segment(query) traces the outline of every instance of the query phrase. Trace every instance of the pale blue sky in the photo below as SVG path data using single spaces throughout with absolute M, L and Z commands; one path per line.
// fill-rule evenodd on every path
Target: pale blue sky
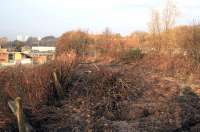
M 165 0 L 0 0 L 1 5 L 0 10 L 0 37 L 5 36 L 10 39 L 14 39 L 18 35 L 41 36 L 52 35 L 59 36 L 63 33 L 70 30 L 80 28 L 86 30 L 88 29 L 91 32 L 97 33 L 103 31 L 107 27 L 111 28 L 113 32 L 118 32 L 125 35 L 137 30 L 147 30 L 147 25 L 149 18 L 151 9 L 155 8 L 162 9 L 165 4 Z M 197 19 L 200 15 L 200 0 L 176 0 L 177 5 L 181 14 L 178 20 L 178 24 L 188 24 L 192 22 L 194 18 Z

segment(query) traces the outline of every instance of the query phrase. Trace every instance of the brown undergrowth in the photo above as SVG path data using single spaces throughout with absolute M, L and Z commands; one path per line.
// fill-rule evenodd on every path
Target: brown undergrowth
M 4 121 L 12 126 L 6 130 L 16 130 L 16 123 L 13 116 L 7 107 L 7 100 L 14 99 L 17 95 L 23 98 L 24 107 L 31 123 L 36 129 L 36 131 L 104 131 L 153 131 L 186 131 L 198 129 L 199 119 L 199 100 L 198 93 L 190 87 L 181 87 L 181 79 L 184 78 L 186 82 L 192 74 L 197 81 L 198 79 L 198 65 L 182 56 L 171 57 L 162 55 L 146 55 L 142 58 L 128 63 L 123 61 L 117 64 L 83 63 L 78 59 L 74 53 L 62 55 L 53 62 L 45 65 L 29 67 L 19 66 L 14 68 L 2 69 L 0 78 L 1 86 L 1 110 L 0 123 Z M 64 91 L 65 96 L 62 100 L 58 96 L 52 74 L 54 71 L 57 73 L 58 79 Z M 1 125 L 3 129 L 7 125 Z
M 7 68 L 1 70 L 0 75 L 0 96 L 1 100 L 0 101 L 1 106 L 0 109 L 1 113 L 5 115 L 8 113 L 10 117 L 13 114 L 9 114 L 10 113 L 8 108 L 7 103 L 9 100 L 13 100 L 18 96 L 22 98 L 24 106 L 25 107 L 32 110 L 37 110 L 37 108 L 41 105 L 45 104 L 49 105 L 53 105 L 58 101 L 59 97 L 58 93 L 55 87 L 55 81 L 53 77 L 53 73 L 54 71 L 57 75 L 59 81 L 62 85 L 63 87 L 63 91 L 67 91 L 68 86 L 68 82 L 70 82 L 70 79 L 73 73 L 74 68 L 77 64 L 78 60 L 75 54 L 74 53 L 71 53 L 67 54 L 63 54 L 59 56 L 56 60 L 48 64 L 33 66 L 32 65 L 26 66 L 19 65 L 15 67 L 11 67 Z M 6 116 L 4 117 L 6 118 L 1 118 L 0 121 L 4 122 L 5 124 L 7 123 Z

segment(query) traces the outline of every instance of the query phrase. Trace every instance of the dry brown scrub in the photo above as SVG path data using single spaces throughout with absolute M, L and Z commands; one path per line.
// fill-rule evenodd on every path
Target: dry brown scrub
M 33 126 L 39 131 L 112 131 L 153 131 L 178 131 L 198 129 L 199 119 L 199 99 L 198 94 L 195 90 L 188 88 L 181 88 L 178 80 L 183 76 L 186 81 L 191 74 L 197 73 L 198 65 L 188 60 L 190 59 L 180 56 L 172 57 L 161 55 L 147 55 L 140 59 L 127 63 L 122 62 L 116 65 L 86 64 L 78 63 L 76 58 L 74 53 L 60 56 L 56 61 L 45 65 L 30 67 L 24 67 L 20 66 L 15 68 L 3 69 L 1 78 L 1 102 L 4 109 L 1 109 L 3 116 L 0 116 L 0 120 L 11 124 L 15 124 L 13 115 L 8 110 L 6 106 L 8 99 L 13 99 L 17 96 L 22 96 L 26 111 L 29 109 L 28 116 Z M 55 88 L 55 84 L 52 75 L 52 71 L 56 71 L 60 83 L 65 93 L 65 98 L 60 101 Z M 0 126 L 5 128 L 5 125 Z M 196 79 L 199 79 L 197 75 Z
M 78 61 L 75 54 L 74 53 L 71 53 L 67 54 L 63 54 L 59 56 L 56 60 L 48 64 L 35 66 L 26 66 L 18 65 L 20 66 L 6 68 L 1 70 L 0 81 L 0 98 L 1 98 L 0 102 L 1 108 L 0 106 L 0 111 L 4 116 L 8 113 L 9 109 L 8 110 L 7 104 L 8 100 L 13 100 L 18 96 L 22 98 L 24 106 L 27 107 L 32 110 L 36 110 L 39 106 L 44 104 L 51 105 L 55 104 L 59 99 L 59 96 L 55 87 L 55 81 L 53 77 L 53 72 L 56 72 L 59 81 L 62 85 L 64 90 L 68 90 L 68 83 L 73 72 L 75 66 Z M 7 120 L 5 116 L 4 118 L 0 118 L 0 122 L 5 123 L 7 123 Z M 0 126 L 0 128 L 4 125 Z

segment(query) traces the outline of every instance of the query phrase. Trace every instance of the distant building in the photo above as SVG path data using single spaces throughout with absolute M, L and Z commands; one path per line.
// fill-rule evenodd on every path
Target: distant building
M 54 56 L 56 48 L 54 47 L 40 46 L 36 46 L 38 47 L 32 47 L 32 49 L 30 55 L 32 56 L 33 64 L 43 64 L 54 59 L 55 55 Z
M 31 47 L 29 46 L 24 46 L 21 48 L 21 52 L 26 53 L 27 53 L 27 54 L 31 52 Z
M 46 64 L 44 63 L 48 62 L 48 56 L 42 55 L 38 56 L 35 56 L 32 58 L 33 64 Z
M 4 44 L 8 42 L 8 39 L 6 37 L 2 37 L 1 39 L 0 37 L 0 44 Z
M 1 39 L 0 37 L 0 48 L 4 47 L 8 42 L 8 39 L 6 37 L 2 37 Z
M 21 53 L 23 52 L 9 52 L 8 55 L 8 59 L 9 61 L 8 62 L 12 64 L 23 64 L 28 61 L 27 60 L 27 58 L 30 65 L 31 63 L 31 57 L 27 56 L 28 55 Z
M 8 63 L 8 54 L 7 49 L 1 49 L 0 47 L 0 64 L 3 64 Z
M 39 46 L 35 46 L 37 47 L 32 47 L 32 52 L 37 53 L 37 52 L 44 53 L 54 53 L 56 49 L 55 47 Z
M 39 42 L 42 38 L 41 37 L 37 37 L 37 38 Z
M 24 47 L 24 49 L 20 52 L 9 51 L 6 49 L 4 49 L 0 48 L 0 65 L 3 66 L 13 65 L 20 64 L 43 64 L 48 62 L 52 60 L 54 60 L 55 55 L 55 47 L 32 47 L 30 50 L 29 47 Z
M 7 49 L 0 49 L 0 65 L 6 65 L 4 66 L 8 65 L 23 64 L 32 64 L 32 57 L 29 56 L 20 52 L 8 52 Z
M 16 40 L 24 42 L 28 40 L 29 36 L 25 35 L 27 36 L 18 35 Z

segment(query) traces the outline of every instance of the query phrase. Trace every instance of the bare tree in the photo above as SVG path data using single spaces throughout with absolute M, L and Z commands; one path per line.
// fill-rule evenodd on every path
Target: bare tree
M 167 0 L 166 6 L 165 7 L 163 11 L 163 27 L 164 31 L 169 31 L 169 29 L 173 28 L 176 22 L 176 19 L 178 15 L 177 7 L 173 0 Z
M 157 10 L 152 10 L 150 23 L 149 24 L 149 29 L 151 33 L 151 42 L 154 46 L 155 50 L 159 52 L 163 52 L 162 51 L 166 53 L 168 48 L 170 53 L 172 52 L 177 45 L 176 42 L 175 29 L 173 29 L 175 25 L 177 16 L 178 16 L 178 13 L 176 5 L 173 0 L 167 0 L 166 5 L 162 12 L 160 12 Z M 161 19 L 162 17 L 162 21 Z
M 161 33 L 162 29 L 160 16 L 160 12 L 157 10 L 152 10 L 151 15 L 151 19 L 149 23 L 149 30 L 152 35 L 151 40 L 153 44 L 155 49 L 159 51 L 161 47 Z
M 175 31 L 174 27 L 175 27 L 177 16 L 178 18 L 178 12 L 176 4 L 174 0 L 167 0 L 165 7 L 163 10 L 163 14 L 162 15 L 163 19 L 162 23 L 164 34 L 163 40 L 164 52 L 167 52 L 172 55 L 179 52 L 177 48 L 176 38 Z
M 151 33 L 156 34 L 161 32 L 161 27 L 160 12 L 159 11 L 154 9 L 153 11 L 152 9 L 151 15 L 151 19 L 149 23 L 149 29 Z
M 192 32 L 189 33 L 192 35 L 192 40 L 190 44 L 189 50 L 189 54 L 197 61 L 200 62 L 200 51 L 199 53 L 200 49 L 200 24 L 198 20 L 193 20 L 193 23 L 191 27 L 192 27 Z

